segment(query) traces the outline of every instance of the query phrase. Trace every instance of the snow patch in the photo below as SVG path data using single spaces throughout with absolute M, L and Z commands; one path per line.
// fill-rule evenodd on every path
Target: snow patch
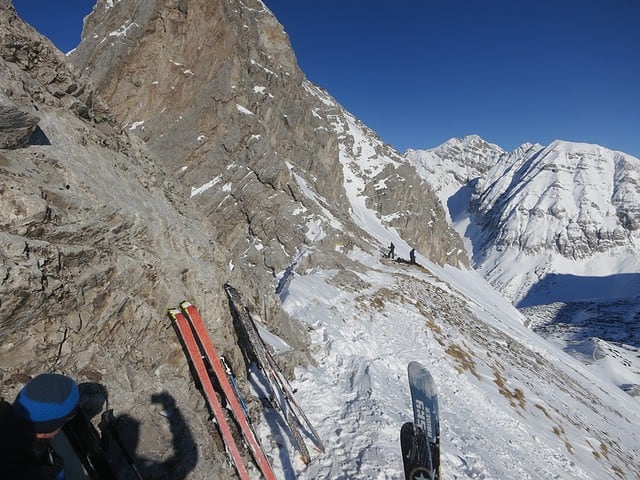
M 236 107 L 239 112 L 243 114 L 250 115 L 254 115 L 254 113 L 248 109 L 238 104 L 236 104 Z
M 134 22 L 128 22 L 123 25 L 116 30 L 109 33 L 108 36 L 113 37 L 119 37 L 126 36 L 129 29 L 135 26 L 136 26 L 137 28 L 138 24 Z
M 192 187 L 191 189 L 191 193 L 190 198 L 192 198 L 203 193 L 211 188 L 220 182 L 222 177 L 220 176 L 219 176 L 215 178 L 206 183 L 199 187 Z

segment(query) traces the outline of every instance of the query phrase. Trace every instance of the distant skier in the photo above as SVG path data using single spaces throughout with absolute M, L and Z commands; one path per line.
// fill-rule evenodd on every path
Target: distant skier
M 416 264 L 415 254 L 415 250 L 416 249 L 412 248 L 409 255 L 410 255 L 410 264 Z
M 393 242 L 391 242 L 389 246 L 389 251 L 387 255 L 387 258 L 391 258 L 391 259 L 395 258 L 395 246 Z

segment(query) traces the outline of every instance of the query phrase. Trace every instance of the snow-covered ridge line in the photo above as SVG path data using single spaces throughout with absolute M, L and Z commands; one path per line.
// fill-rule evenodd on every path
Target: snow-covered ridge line
M 433 150 L 408 152 L 407 159 L 436 190 L 443 205 L 448 208 L 451 222 L 467 241 L 469 253 L 475 265 L 512 299 L 519 300 L 541 276 L 559 266 L 559 272 L 579 274 L 583 271 L 613 273 L 610 267 L 599 265 L 600 253 L 623 254 L 624 263 L 614 262 L 623 273 L 640 271 L 640 261 L 634 259 L 640 240 L 640 159 L 595 145 L 557 141 L 546 147 L 527 144 L 509 154 L 475 136 L 460 140 L 452 140 Z M 515 269 L 505 263 L 503 268 L 499 266 L 506 256 L 513 260 L 520 259 L 527 268 Z M 536 256 L 549 266 L 530 267 Z M 513 279 L 514 271 L 518 274 L 527 269 L 526 279 Z M 562 270 L 573 264 L 579 267 L 574 271 Z

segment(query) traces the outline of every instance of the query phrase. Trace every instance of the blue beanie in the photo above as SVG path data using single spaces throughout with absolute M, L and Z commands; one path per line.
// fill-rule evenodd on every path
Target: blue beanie
M 37 376 L 24 386 L 18 395 L 13 405 L 13 409 L 19 417 L 30 422 L 33 426 L 35 433 L 50 433 L 63 426 L 66 421 L 74 415 L 79 401 L 79 391 L 76 383 L 69 377 L 59 374 L 42 374 Z

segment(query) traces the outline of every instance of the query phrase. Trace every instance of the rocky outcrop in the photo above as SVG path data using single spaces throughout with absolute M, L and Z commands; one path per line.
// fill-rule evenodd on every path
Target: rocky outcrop
M 340 146 L 355 142 L 350 131 L 343 135 L 340 128 L 348 114 L 328 94 L 307 81 L 297 65 L 286 34 L 260 1 L 230 1 L 193 2 L 149 1 L 140 7 L 124 0 L 116 4 L 100 2 L 85 24 L 84 40 L 72 56 L 80 68 L 89 72 L 102 94 L 114 107 L 123 127 L 139 135 L 169 170 L 174 172 L 195 204 L 214 226 L 221 242 L 229 248 L 233 256 L 254 265 L 264 265 L 273 278 L 286 268 L 294 255 L 311 244 L 307 234 L 309 222 L 320 222 L 325 233 L 324 242 L 331 245 L 349 243 L 351 238 L 365 239 L 364 249 L 381 247 L 361 233 L 349 233 L 353 226 L 340 163 Z M 434 243 L 430 225 L 434 216 L 430 208 L 407 215 L 413 206 L 432 204 L 428 188 L 407 189 L 399 198 L 380 192 L 376 195 L 380 216 L 393 210 L 403 218 L 394 224 L 425 255 L 440 263 L 457 263 L 459 258 L 445 253 L 459 250 Z M 323 197 L 333 216 L 343 221 L 344 229 L 336 229 L 315 200 L 307 198 L 300 186 L 302 181 Z M 401 158 L 387 146 L 377 153 L 392 169 L 392 174 L 410 182 L 415 173 L 411 168 L 398 169 L 393 158 Z M 357 162 L 366 160 L 363 152 L 351 149 L 349 155 Z M 334 256 L 318 255 L 331 264 Z M 443 221 L 439 226 L 444 232 L 449 228 Z M 304 214 L 291 214 L 304 208 Z M 452 240 L 458 236 L 448 232 Z
M 87 78 L 82 77 L 72 63 L 43 36 L 21 20 L 10 2 L 2 7 L 0 18 L 0 57 L 2 61 L 3 71 L 0 77 L 0 103 L 4 113 L 4 122 L 11 122 L 11 126 L 0 127 L 6 143 L 6 148 L 13 148 L 31 143 L 42 145 L 51 142 L 42 128 L 38 128 L 36 119 L 43 119 L 43 107 L 52 107 L 56 112 L 66 111 L 96 126 L 103 142 L 122 152 L 130 146 L 126 136 L 122 136 L 119 128 L 105 103 L 99 97 Z
M 0 149 L 11 149 L 23 147 L 28 143 L 29 139 L 35 130 L 40 119 L 36 116 L 23 110 L 16 105 L 2 94 L 0 92 Z
M 225 280 L 238 283 L 241 276 L 220 267 L 227 264 L 229 254 L 215 239 L 211 227 L 198 221 L 198 216 L 185 204 L 182 189 L 157 164 L 139 139 L 119 130 L 104 102 L 92 91 L 89 81 L 82 78 L 53 45 L 19 20 L 10 4 L 1 6 L 0 17 L 0 86 L 10 102 L 23 112 L 40 117 L 38 125 L 45 142 L 27 142 L 23 149 L 0 149 L 0 396 L 11 401 L 28 377 L 44 371 L 62 371 L 76 378 L 85 391 L 96 392 L 103 404 L 107 399 L 130 427 L 126 429 L 127 441 L 140 440 L 136 450 L 145 473 L 185 478 L 176 468 L 193 468 L 197 448 L 185 440 L 197 435 L 202 450 L 199 464 L 212 475 L 222 478 L 230 474 L 222 451 L 214 448 L 207 421 L 185 422 L 183 416 L 199 418 L 192 411 L 201 399 L 189 376 L 188 366 L 164 311 L 186 298 L 196 299 L 211 328 L 221 338 L 235 338 L 222 286 Z M 267 293 L 262 303 L 283 331 L 291 335 L 299 353 L 305 337 L 275 308 Z M 241 354 L 231 339 L 225 352 L 242 375 Z M 173 439 L 168 427 L 183 431 L 181 439 Z M 174 454 L 184 456 L 183 462 L 175 462 Z M 160 413 L 171 414 L 171 422 Z M 76 89 L 65 88 L 72 82 Z

